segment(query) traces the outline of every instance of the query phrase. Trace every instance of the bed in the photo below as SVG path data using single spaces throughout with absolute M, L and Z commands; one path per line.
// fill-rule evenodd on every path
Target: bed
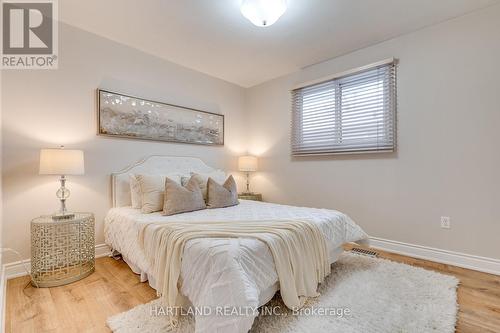
M 152 288 L 157 289 L 157 281 L 139 242 L 139 231 L 142 226 L 149 223 L 168 223 L 174 221 L 215 221 L 289 219 L 308 219 L 317 224 L 327 241 L 327 247 L 330 263 L 335 262 L 343 251 L 342 244 L 349 242 L 367 242 L 367 234 L 346 215 L 338 211 L 281 205 L 254 201 L 241 200 L 239 205 L 225 208 L 209 209 L 169 216 L 164 216 L 159 213 L 142 214 L 140 210 L 131 208 L 129 174 L 166 174 L 174 172 L 188 175 L 190 172 L 207 173 L 215 170 L 199 159 L 190 157 L 150 156 L 144 160 L 117 173 L 112 174 L 112 207 L 105 217 L 105 241 L 115 251 L 121 253 L 123 259 L 140 278 L 142 282 L 148 281 Z M 256 239 L 234 238 L 227 239 L 209 238 L 190 240 L 186 245 L 182 259 L 181 274 L 181 292 L 190 304 L 200 309 L 204 307 L 237 307 L 246 309 L 245 315 L 230 316 L 212 315 L 196 315 L 196 332 L 248 332 L 257 314 L 254 310 L 268 302 L 279 289 L 278 277 L 274 265 L 273 257 L 266 244 Z M 155 228 L 148 228 L 143 238 L 146 243 L 152 236 Z

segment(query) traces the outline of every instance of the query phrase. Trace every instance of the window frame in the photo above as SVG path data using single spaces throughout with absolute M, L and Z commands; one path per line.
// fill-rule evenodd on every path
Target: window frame
M 331 155 L 344 154 L 380 153 L 395 152 L 397 147 L 396 140 L 397 135 L 396 126 L 397 101 L 396 86 L 396 61 L 393 57 L 379 62 L 313 81 L 294 87 L 291 91 L 292 97 L 291 140 L 291 156 L 300 156 Z M 346 86 L 352 88 L 356 83 L 356 78 L 361 79 L 360 84 L 363 84 L 363 74 L 367 75 L 364 82 L 368 87 L 361 93 L 371 94 L 365 90 L 372 89 L 376 90 L 377 80 L 381 80 L 380 85 L 382 90 L 379 103 L 383 105 L 380 109 L 382 113 L 378 115 L 379 119 L 375 119 L 371 122 L 367 122 L 367 135 L 363 138 L 363 132 L 356 136 L 344 134 L 343 126 L 346 121 L 344 114 L 345 106 L 343 102 L 343 90 Z M 308 122 L 304 118 L 304 100 L 308 89 L 319 89 L 310 91 L 311 95 L 315 93 L 321 94 L 321 85 L 325 86 L 324 93 L 328 94 L 327 89 L 333 89 L 333 102 L 335 106 L 330 110 L 334 113 L 332 117 L 332 143 L 328 144 L 328 133 L 318 133 L 317 137 L 322 138 L 324 142 L 314 145 L 314 129 L 304 129 L 304 122 Z M 309 131 L 310 141 L 309 148 L 304 137 L 304 131 Z M 357 117 L 351 115 L 350 121 L 351 131 Z M 386 133 L 379 135 L 377 121 Z M 317 103 L 322 102 L 328 104 L 328 97 L 324 97 L 322 101 L 318 98 Z M 369 111 L 357 116 L 361 118 L 369 116 Z M 317 113 L 323 113 L 321 117 L 328 118 L 328 114 L 321 110 Z M 329 119 L 322 123 L 318 123 L 317 126 L 328 125 Z M 310 126 L 314 126 L 314 118 L 305 116 L 312 122 Z M 370 76 L 369 72 L 373 72 L 373 82 Z M 343 141 L 351 141 L 343 146 Z M 362 103 L 364 97 L 358 97 Z M 355 80 L 349 84 L 349 79 Z M 372 135 L 374 127 L 376 134 Z

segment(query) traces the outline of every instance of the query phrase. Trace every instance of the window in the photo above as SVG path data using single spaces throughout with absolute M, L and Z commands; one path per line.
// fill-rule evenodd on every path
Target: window
M 305 155 L 368 152 L 389 152 L 395 150 L 395 113 L 396 109 L 395 72 L 395 63 L 391 61 L 352 73 L 296 89 L 292 91 L 292 155 Z

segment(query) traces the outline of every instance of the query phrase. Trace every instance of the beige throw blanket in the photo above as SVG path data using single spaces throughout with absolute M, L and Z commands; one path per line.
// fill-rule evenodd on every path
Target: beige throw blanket
M 181 306 L 182 297 L 179 292 L 179 282 L 184 245 L 190 240 L 198 238 L 253 238 L 264 242 L 269 248 L 273 256 L 276 269 L 279 280 L 282 299 L 288 308 L 298 308 L 302 307 L 306 298 L 318 296 L 317 287 L 330 272 L 330 268 L 325 238 L 315 223 L 307 220 L 277 220 L 269 221 L 180 222 L 152 223 L 144 226 L 140 232 L 140 236 L 146 256 L 151 262 L 158 284 L 158 291 L 164 299 L 166 306 L 173 307 Z M 153 240 L 144 245 L 144 233 L 145 229 L 154 225 Z

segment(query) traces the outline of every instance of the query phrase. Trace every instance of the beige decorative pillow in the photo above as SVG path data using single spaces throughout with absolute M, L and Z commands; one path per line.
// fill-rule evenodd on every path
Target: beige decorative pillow
M 195 179 L 198 183 L 201 190 L 202 191 L 205 202 L 209 202 L 207 200 L 207 187 L 208 179 L 211 178 L 220 184 L 221 184 L 225 181 L 226 177 L 225 173 L 223 171 L 217 170 L 216 171 L 209 173 L 196 173 L 192 172 L 191 175 L 192 179 L 194 177 Z
M 166 176 L 171 179 L 180 184 L 181 180 L 181 176 L 179 174 L 157 175 L 153 175 L 137 174 L 136 177 L 141 189 L 141 213 L 150 213 L 162 210 L 164 202 L 165 180 Z
M 192 176 L 187 184 L 183 186 L 168 178 L 165 179 L 165 199 L 163 207 L 163 215 L 172 215 L 185 212 L 189 212 L 197 210 L 205 209 L 206 205 L 202 195 L 201 189 L 199 188 L 198 183 Z
M 224 183 L 223 186 L 219 184 L 211 178 L 208 179 L 207 188 L 207 194 L 208 200 L 207 204 L 208 208 L 219 208 L 232 206 L 239 205 L 236 182 L 231 174 Z

